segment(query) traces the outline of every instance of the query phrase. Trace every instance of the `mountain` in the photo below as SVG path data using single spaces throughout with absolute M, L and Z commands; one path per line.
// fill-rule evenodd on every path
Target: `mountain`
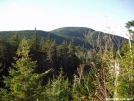
M 18 34 L 19 39 L 20 38 L 25 37 L 28 39 L 30 39 L 33 35 L 35 32 L 35 30 L 24 30 L 20 31 L 1 31 L 0 34 L 0 39 L 3 38 L 11 38 L 14 34 Z M 56 42 L 60 44 L 60 43 L 64 42 L 62 41 L 67 39 L 66 38 L 59 36 L 49 32 L 38 30 L 36 30 L 36 32 L 38 36 L 39 40 L 40 40 L 41 37 L 47 38 L 47 37 L 50 33 L 51 39 L 55 40 L 53 39 L 56 39 Z
M 124 38 L 116 35 L 108 34 L 110 33 L 105 33 L 97 31 L 94 30 L 89 28 L 83 27 L 63 27 L 61 28 L 60 28 L 50 31 L 52 33 L 65 38 L 69 40 L 70 39 L 74 38 L 75 43 L 76 45 L 80 45 L 84 44 L 86 46 L 92 47 L 91 46 L 89 42 L 90 41 L 94 42 L 95 44 L 96 42 L 96 40 L 98 39 L 98 35 L 103 43 L 104 41 L 104 36 L 107 35 L 111 38 L 113 43 L 116 48 L 119 47 L 116 45 L 123 42 L 121 41 L 128 40 Z
M 69 38 L 72 37 L 82 38 L 80 37 L 84 38 L 83 33 L 87 33 L 90 29 L 90 31 L 96 31 L 94 30 L 89 28 L 83 27 L 62 27 L 64 28 L 59 28 L 51 31 L 49 32 L 54 33 L 61 36 Z
M 89 28 L 83 27 L 62 27 L 64 28 L 60 28 L 50 31 L 50 32 L 54 34 L 62 37 L 68 39 L 66 40 L 71 40 L 73 37 L 75 45 L 84 45 L 82 44 L 90 45 L 87 41 L 84 35 L 82 35 L 89 32 L 87 31 L 94 31 L 94 30 Z
M 46 31 L 36 30 L 36 32 L 38 36 L 39 40 L 41 37 L 45 37 L 45 38 L 50 34 L 52 40 L 54 40 L 55 39 L 58 45 L 59 44 L 60 44 L 64 41 L 62 40 L 67 40 L 68 42 L 72 40 L 73 38 L 74 40 L 74 44 L 77 45 L 84 45 L 88 47 L 92 47 L 91 46 L 88 41 L 90 40 L 93 40 L 95 42 L 97 40 L 98 36 L 98 34 L 103 42 L 103 36 L 105 35 L 109 35 L 110 37 L 114 37 L 114 38 L 113 42 L 116 39 L 118 41 L 120 40 L 121 41 L 125 39 L 119 36 L 112 35 L 107 33 L 99 32 L 89 28 L 83 27 L 62 27 L 64 28 L 59 28 L 48 32 Z M 0 38 L 9 38 L 13 36 L 13 35 L 17 33 L 19 37 L 19 38 L 26 37 L 28 39 L 32 37 L 35 32 L 35 30 L 23 30 L 21 31 L 1 31 L 0 34 Z M 86 37 L 83 35 L 88 35 L 88 40 L 87 42 Z

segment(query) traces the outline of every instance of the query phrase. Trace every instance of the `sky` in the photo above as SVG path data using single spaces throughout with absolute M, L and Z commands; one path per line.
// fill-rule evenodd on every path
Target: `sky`
M 37 30 L 41 30 L 48 31 L 53 30 L 57 28 L 64 27 L 86 27 L 91 28 L 97 31 L 109 32 L 110 33 L 122 36 L 125 36 L 127 32 L 126 31 L 125 24 L 129 21 L 134 20 L 134 16 L 133 12 L 134 8 L 134 0 L 0 0 L 0 31 L 6 31 L 27 30 L 32 30 L 36 27 Z

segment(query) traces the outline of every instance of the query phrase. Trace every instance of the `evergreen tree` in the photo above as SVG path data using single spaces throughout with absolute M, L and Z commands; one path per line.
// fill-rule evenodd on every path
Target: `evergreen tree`
M 66 78 L 63 74 L 63 71 L 61 70 L 58 76 L 56 76 L 51 82 L 50 80 L 46 86 L 46 90 L 45 95 L 46 93 L 44 101 L 71 101 L 71 94 L 72 96 L 71 90 L 69 86 L 70 86 L 69 80 L 67 79 Z
M 49 62 L 51 67 L 56 68 L 57 66 L 57 47 L 55 39 L 53 42 L 51 41 L 48 48 L 47 53 L 47 59 Z
M 75 50 L 74 41 L 74 37 L 70 42 L 68 47 L 69 49 L 69 53 L 70 55 L 74 55 L 75 54 Z
M 56 53 L 58 53 L 58 57 L 60 61 L 60 64 L 62 65 L 60 65 L 63 69 L 64 73 L 68 73 L 69 67 L 69 63 L 68 50 L 68 46 L 67 41 L 63 41 L 62 44 L 60 44 L 58 48 L 58 52 Z
M 23 38 L 20 43 L 17 51 L 18 59 L 14 65 L 13 63 L 13 67 L 15 68 L 10 68 L 9 71 L 9 76 L 5 76 L 4 78 L 4 82 L 6 86 L 6 88 L 1 90 L 2 92 L 2 100 L 5 101 L 35 101 L 36 99 L 41 100 L 42 100 L 43 94 L 43 86 L 41 86 L 41 82 L 42 78 L 48 71 L 44 73 L 40 74 L 36 74 L 34 71 L 34 70 L 36 66 L 36 61 L 32 61 L 30 57 L 29 58 L 30 47 L 27 40 L 24 38 Z
M 15 34 L 11 37 L 9 41 L 10 46 L 11 50 L 10 48 L 11 52 L 11 56 L 14 57 L 15 57 L 15 54 L 17 50 L 19 44 L 19 40 L 17 32 L 16 34 Z
M 62 44 L 59 45 L 58 49 L 58 53 L 59 57 L 67 57 L 68 55 L 68 46 L 67 41 L 64 40 L 62 43 Z
M 18 34 L 17 33 L 13 35 L 10 39 L 11 43 L 13 43 L 13 46 L 18 46 L 19 40 Z
M 81 63 L 88 63 L 90 61 L 89 58 L 90 57 L 87 52 L 88 52 L 90 51 L 86 51 L 88 50 L 84 48 L 84 44 L 83 46 L 77 46 L 76 49 L 76 56 L 80 59 Z
M 72 39 L 69 44 L 68 49 L 68 54 L 69 66 L 67 68 L 69 80 L 70 79 L 73 77 L 74 72 L 75 72 L 77 67 L 78 67 L 80 63 L 80 59 L 78 59 L 78 57 L 76 55 L 76 49 L 74 45 L 74 39 Z
M 31 43 L 30 41 L 31 45 L 32 52 L 33 51 L 37 51 L 38 49 L 38 38 L 36 30 L 36 29 L 35 27 L 35 32 L 31 39 Z
M 40 41 L 39 48 L 39 50 L 44 51 L 45 51 L 45 47 L 46 49 L 45 44 L 45 39 L 42 37 Z
M 10 44 L 9 43 L 7 39 L 4 39 L 0 40 L 0 68 L 3 68 L 0 74 L 1 75 L 7 75 L 7 70 L 8 66 L 11 66 L 11 62 L 13 59 L 12 49 Z
M 7 75 L 7 72 L 6 71 L 8 66 L 6 65 L 10 63 L 10 59 L 8 58 L 10 58 L 9 51 L 9 46 L 7 42 L 7 40 L 3 39 L 4 40 L 0 40 L 0 88 L 4 86 L 4 85 L 2 81 L 3 80 L 2 77 L 3 75 Z M 1 90 L 0 92 L 0 101 L 1 99 Z
M 4 61 L 8 61 L 9 57 L 10 57 L 9 52 L 10 54 L 9 43 L 8 44 L 7 39 L 4 39 L 0 40 L 0 60 Z

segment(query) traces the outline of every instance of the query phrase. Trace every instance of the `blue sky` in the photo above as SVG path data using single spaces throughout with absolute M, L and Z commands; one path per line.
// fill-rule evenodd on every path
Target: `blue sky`
M 32 30 L 36 27 L 39 30 L 49 31 L 57 28 L 64 27 L 72 26 L 79 27 L 88 27 L 98 31 L 109 32 L 108 25 L 110 28 L 110 33 L 117 34 L 123 36 L 126 34 L 125 23 L 128 21 L 134 20 L 134 16 L 133 12 L 134 8 L 134 0 L 0 0 L 0 31 L 19 30 Z

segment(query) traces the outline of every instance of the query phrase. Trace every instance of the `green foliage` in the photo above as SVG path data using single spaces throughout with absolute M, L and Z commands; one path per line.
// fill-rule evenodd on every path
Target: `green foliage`
M 9 50 L 9 44 L 6 39 L 2 39 L 4 40 L 0 40 L 0 60 L 9 61 L 7 60 L 11 57 L 8 57 L 9 53 L 10 53 Z
M 71 94 L 72 96 L 71 90 L 69 86 L 70 86 L 69 80 L 63 75 L 63 71 L 61 70 L 59 75 L 55 77 L 51 82 L 50 80 L 46 86 L 45 93 L 45 97 L 44 101 L 70 101 L 71 99 Z
M 111 37 L 111 35 L 104 35 L 104 33 L 100 33 L 90 30 L 87 36 L 82 32 L 86 32 L 90 29 L 84 28 L 63 28 L 52 31 L 49 35 L 48 32 L 38 31 L 21 31 L 16 34 L 10 39 L 4 39 L 0 41 L 0 61 L 3 69 L 3 63 L 7 66 L 9 74 L 8 76 L 3 76 L 3 82 L 5 83 L 5 87 L 1 87 L 0 92 L 0 100 L 5 101 L 72 101 L 103 101 L 107 98 L 120 97 L 132 98 L 134 94 L 133 90 L 134 88 L 134 50 L 133 43 L 131 49 L 129 44 L 124 44 L 121 50 L 117 51 L 116 49 L 120 49 L 120 45 L 114 45 L 114 43 L 119 43 L 121 38 L 117 37 L 116 36 L 117 40 L 113 39 L 115 37 Z M 90 65 L 91 67 L 89 74 L 84 77 L 85 78 L 80 78 L 77 74 L 77 68 L 81 62 Z M 77 46 L 76 48 L 76 43 L 81 44 L 81 42 L 87 42 L 84 40 L 87 38 L 93 49 L 87 49 L 83 46 Z M 130 21 L 127 25 L 129 29 L 134 25 Z M 12 58 L 15 58 L 15 63 L 11 65 Z M 57 41 L 62 42 L 58 40 L 64 41 L 59 45 L 56 44 Z M 60 67 L 64 68 L 58 74 Z M 45 75 L 49 73 L 50 75 L 44 79 Z M 117 67 L 119 68 L 119 72 L 117 74 Z M 18 32 L 9 32 L 12 34 Z M 76 74 L 73 79 L 74 72 Z M 38 39 L 41 39 L 39 44 Z M 26 37 L 22 38 L 24 34 Z M 16 52 L 17 57 L 14 56 Z M 121 52 L 119 57 L 119 53 L 116 52 Z M 84 34 L 87 37 L 85 39 Z M 36 59 L 38 61 L 32 61 Z M 5 33 L 10 33 L 8 32 L 2 32 Z M 49 76 L 51 78 L 48 80 Z M 18 40 L 21 39 L 21 42 Z M 72 36 L 74 37 L 72 40 Z M 29 38 L 28 40 L 25 38 Z M 51 70 L 47 70 L 51 68 Z
M 24 38 L 23 38 L 19 45 L 17 52 L 17 54 L 19 57 L 15 64 L 13 64 L 14 69 L 12 68 L 9 69 L 9 76 L 5 76 L 4 78 L 4 82 L 6 86 L 9 89 L 2 89 L 2 97 L 3 101 L 33 101 L 37 98 L 41 100 L 42 99 L 42 95 L 43 87 L 41 85 L 41 81 L 42 77 L 48 73 L 48 71 L 44 73 L 40 74 L 33 73 L 36 66 L 36 61 L 32 61 L 30 57 L 29 58 L 30 47 L 27 40 Z
M 60 56 L 67 57 L 68 51 L 68 46 L 67 41 L 63 41 L 61 45 L 59 45 L 58 50 L 59 51 L 58 54 Z
M 45 44 L 45 39 L 43 38 L 41 38 L 39 46 L 39 50 L 44 51 L 45 51 L 45 47 L 46 49 Z
M 76 101 L 86 101 L 95 100 L 95 92 L 96 94 L 95 89 L 96 89 L 94 83 L 94 78 L 95 80 L 94 76 L 95 78 L 94 74 L 94 70 L 91 70 L 88 75 L 85 76 L 84 79 L 81 79 L 76 76 L 77 75 L 74 76 L 73 91 L 72 90 L 73 94 L 73 100 Z
M 77 46 L 76 49 L 76 53 L 75 51 L 76 56 L 80 59 L 81 63 L 86 63 L 90 62 L 90 59 L 91 57 L 88 50 L 83 46 L 85 45 L 81 46 Z
M 36 30 L 37 35 L 38 33 L 38 38 L 40 41 L 41 37 L 45 37 L 45 38 L 49 35 L 47 34 L 51 34 L 51 39 L 53 39 L 54 40 L 55 38 L 58 45 L 62 43 L 64 39 L 65 40 L 68 42 L 71 41 L 70 38 L 71 40 L 73 36 L 74 38 L 74 45 L 82 45 L 84 44 L 87 48 L 91 48 L 91 46 L 87 41 L 84 35 L 82 35 L 88 33 L 89 30 L 89 32 L 93 32 L 97 33 L 92 35 L 93 40 L 96 40 L 96 36 L 98 36 L 98 32 L 93 30 L 93 29 L 82 27 L 63 27 L 65 28 L 61 28 L 53 30 L 49 32 L 38 30 Z M 9 38 L 13 36 L 15 34 L 13 33 L 18 33 L 19 40 L 20 39 L 24 37 L 28 38 L 26 39 L 31 39 L 31 35 L 32 37 L 34 33 L 35 35 L 35 31 L 33 30 L 26 30 L 22 31 L 4 31 L 0 32 L 0 38 Z M 118 39 L 119 38 L 120 40 L 124 38 L 122 38 L 117 36 L 114 36 Z M 104 35 L 104 33 L 100 32 L 100 35 Z M 110 36 L 112 36 L 111 34 Z M 102 38 L 101 40 L 103 40 Z
M 75 53 L 74 40 L 75 39 L 72 39 L 69 44 L 68 48 L 69 50 L 69 54 L 74 55 Z
M 133 43 L 132 46 L 132 53 L 130 50 L 129 44 L 125 44 L 125 46 L 124 44 L 121 50 L 121 52 L 123 55 L 122 54 L 123 58 L 121 59 L 120 60 L 120 67 L 121 65 L 120 71 L 121 73 L 119 77 L 120 82 L 119 83 L 119 90 L 118 94 L 119 92 L 119 97 L 131 97 L 129 98 L 133 97 L 134 93 L 133 88 L 134 90 L 134 63 L 133 65 L 134 61 L 134 57 L 133 50 L 134 52 Z
M 126 27 L 130 33 L 134 34 L 134 31 L 130 28 L 134 27 L 134 20 L 130 21 L 129 20 L 126 24 Z
M 17 33 L 15 34 L 9 39 L 9 43 L 11 47 L 10 46 L 11 50 L 10 48 L 12 56 L 15 56 L 15 51 L 16 53 L 19 43 L 19 38 Z
M 132 39 L 129 39 L 129 43 L 127 44 L 125 43 L 122 47 L 120 52 L 121 52 L 122 57 L 123 58 L 119 59 L 121 69 L 120 67 L 120 74 L 118 80 L 119 78 L 119 84 L 118 82 L 119 87 L 118 92 L 118 96 L 121 97 L 133 98 L 134 94 L 134 89 L 133 91 L 134 87 L 134 43 L 130 40 Z M 134 21 L 128 21 L 128 23 L 126 23 L 126 27 L 128 30 L 130 35 L 131 33 L 132 35 L 134 34 L 132 29 L 130 28 L 134 27 Z
M 31 45 L 31 49 L 34 51 L 38 50 L 38 38 L 37 33 L 35 28 L 35 32 L 31 39 L 31 43 L 30 41 Z

